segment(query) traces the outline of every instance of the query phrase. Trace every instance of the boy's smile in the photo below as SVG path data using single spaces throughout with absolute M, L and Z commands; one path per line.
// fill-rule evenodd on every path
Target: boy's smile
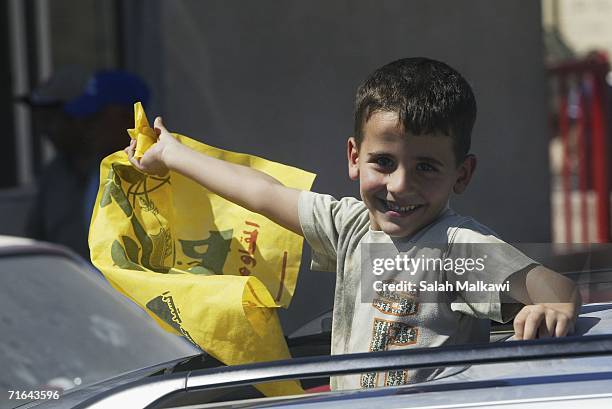
M 384 111 L 373 113 L 363 126 L 363 139 L 358 150 L 354 137 L 348 140 L 349 174 L 351 178 L 360 182 L 360 194 L 369 211 L 371 229 L 380 230 L 393 237 L 409 237 L 435 220 L 445 208 L 451 192 L 461 193 L 465 189 L 475 167 L 475 157 L 469 156 L 457 167 L 452 137 L 437 133 L 416 136 L 409 132 L 405 132 L 396 113 Z

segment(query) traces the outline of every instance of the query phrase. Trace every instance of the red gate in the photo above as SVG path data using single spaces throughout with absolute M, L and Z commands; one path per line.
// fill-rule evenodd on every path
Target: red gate
M 589 242 L 589 215 L 587 199 L 590 191 L 595 193 L 595 231 L 596 242 L 610 242 L 610 206 L 608 144 L 608 119 L 609 111 L 607 76 L 610 70 L 608 59 L 604 54 L 594 53 L 585 59 L 559 63 L 549 67 L 548 72 L 557 91 L 555 92 L 558 133 L 562 143 L 562 160 L 561 179 L 564 234 L 562 241 L 567 243 L 578 242 Z M 579 231 L 574 231 L 575 217 L 572 198 L 579 194 Z

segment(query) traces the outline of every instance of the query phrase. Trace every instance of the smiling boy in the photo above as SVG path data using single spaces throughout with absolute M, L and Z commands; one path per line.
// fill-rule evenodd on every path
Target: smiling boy
M 373 112 L 362 127 L 364 136 L 360 142 L 354 136 L 348 140 L 349 176 L 354 180 L 359 180 L 361 198 L 369 211 L 371 230 L 381 230 L 393 237 L 409 237 L 438 218 L 447 205 L 451 192 L 461 193 L 467 185 L 475 166 L 475 159 L 472 155 L 457 163 L 453 150 L 453 139 L 438 132 L 417 136 L 403 128 L 396 112 Z
M 514 326 L 517 339 L 530 339 L 540 336 L 564 336 L 573 328 L 580 301 L 575 285 L 568 279 L 541 266 L 498 238 L 491 230 L 470 218 L 458 215 L 448 207 L 451 193 L 461 194 L 468 185 L 476 166 L 476 158 L 469 153 L 471 133 L 476 115 L 476 103 L 471 88 L 461 75 L 444 63 L 424 58 L 410 58 L 392 62 L 375 71 L 358 89 L 355 105 L 355 133 L 348 141 L 347 150 L 349 177 L 359 181 L 361 201 L 351 197 L 337 200 L 330 196 L 287 188 L 266 174 L 199 154 L 182 145 L 169 134 L 158 117 L 154 123 L 160 139 L 139 160 L 134 158 L 134 141 L 126 150 L 131 163 L 143 172 L 162 175 L 171 170 L 181 173 L 229 200 L 260 214 L 305 237 L 313 251 L 312 269 L 336 271 L 332 343 L 332 354 L 488 341 L 488 319 L 505 321 L 513 317 L 510 301 L 526 304 L 515 317 Z M 389 246 L 413 257 L 466 258 L 475 254 L 476 244 L 489 244 L 486 279 L 490 283 L 511 282 L 511 293 L 457 293 L 451 301 L 441 298 L 428 302 L 420 302 L 409 294 L 380 292 L 364 298 L 362 291 L 362 249 L 370 245 Z M 433 378 L 443 373 L 443 368 L 345 376 L 332 379 L 333 389 L 396 385 Z M 418 271 L 419 277 L 449 280 L 449 271 Z M 442 243 L 440 250 L 423 249 L 425 243 Z

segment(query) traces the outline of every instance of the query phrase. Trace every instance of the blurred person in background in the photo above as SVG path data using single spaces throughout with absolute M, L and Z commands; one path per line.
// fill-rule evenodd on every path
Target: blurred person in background
M 99 185 L 99 163 L 105 156 L 122 149 L 128 139 L 126 130 L 133 127 L 133 104 L 138 101 L 146 105 L 149 98 L 149 89 L 142 79 L 133 74 L 119 70 L 98 71 L 89 77 L 73 67 L 59 69 L 55 75 L 23 99 L 32 106 L 35 129 L 49 138 L 56 150 L 56 156 L 43 169 L 37 183 L 37 194 L 29 215 L 26 230 L 27 235 L 36 239 L 58 243 L 69 247 L 87 259 L 89 255 L 87 239 L 90 219 Z
M 88 169 L 89 147 L 79 142 L 87 124 L 68 115 L 63 110 L 64 103 L 80 96 L 86 84 L 89 74 L 80 66 L 65 66 L 60 68 L 45 82 L 20 99 L 31 106 L 34 134 L 46 137 L 53 146 L 55 153 L 51 160 L 44 165 L 38 178 L 36 195 L 28 214 L 25 234 L 33 238 L 50 241 L 65 245 L 82 255 L 87 255 L 86 232 L 82 219 L 73 216 L 81 213 L 83 191 L 87 178 Z

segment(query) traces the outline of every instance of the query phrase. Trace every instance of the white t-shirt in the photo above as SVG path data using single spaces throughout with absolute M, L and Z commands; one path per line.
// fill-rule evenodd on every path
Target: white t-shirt
M 439 294 L 439 300 L 428 297 L 427 302 L 420 302 L 409 294 L 382 292 L 362 292 L 362 257 L 362 249 L 372 245 L 388 246 L 415 259 L 422 257 L 456 260 L 460 258 L 475 257 L 486 251 L 486 272 L 467 272 L 460 276 L 444 271 L 416 271 L 415 282 L 421 276 L 431 282 L 433 273 L 440 281 L 467 280 L 483 280 L 492 284 L 506 282 L 510 275 L 534 265 L 534 261 L 498 238 L 491 230 L 468 217 L 461 216 L 447 208 L 436 220 L 409 239 L 392 238 L 381 231 L 371 231 L 368 211 L 363 202 L 351 197 L 336 200 L 332 196 L 303 191 L 299 199 L 299 217 L 304 236 L 312 249 L 312 270 L 337 272 L 333 317 L 331 354 L 338 354 L 471 343 L 485 343 L 489 341 L 489 319 L 502 322 L 512 318 L 510 309 L 503 311 L 499 291 L 454 291 L 451 298 L 443 298 L 449 294 Z M 444 368 L 392 371 L 384 373 L 366 373 L 359 375 L 332 377 L 332 389 L 353 389 L 367 387 L 392 386 L 432 379 L 443 374 Z

